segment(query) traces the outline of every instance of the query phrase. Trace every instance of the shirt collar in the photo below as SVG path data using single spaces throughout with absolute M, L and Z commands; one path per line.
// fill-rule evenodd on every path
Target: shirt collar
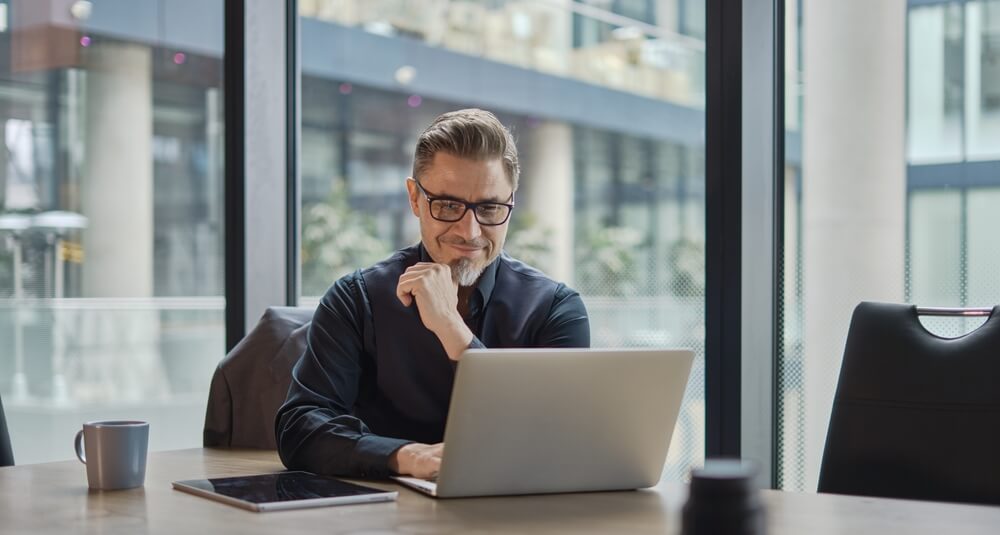
M 495 286 L 498 267 L 502 253 L 501 253 L 486 267 L 476 283 L 476 290 L 481 299 L 482 306 L 485 306 L 489 301 Z M 419 253 L 420 262 L 434 262 L 421 242 L 419 246 Z

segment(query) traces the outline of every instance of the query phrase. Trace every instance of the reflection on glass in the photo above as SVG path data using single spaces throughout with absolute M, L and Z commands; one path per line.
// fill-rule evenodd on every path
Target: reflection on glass
M 223 351 L 222 244 L 222 3 L 141 2 L 126 11 L 104 2 L 64 14 L 47 1 L 0 3 L 0 118 L 0 312 L 0 385 L 18 464 L 71 457 L 65 442 L 84 420 L 139 417 L 152 423 L 151 449 L 199 446 L 200 424 L 211 371 Z
M 299 471 L 288 471 L 279 473 L 200 480 L 189 480 L 182 483 L 203 490 L 255 504 L 361 495 L 382 492 L 377 489 L 358 485 L 331 477 Z
M 299 4 L 300 15 L 333 25 L 359 28 L 369 33 L 392 39 L 410 39 L 463 54 L 669 101 L 701 107 L 704 101 L 704 0 L 670 0 L 657 6 L 650 2 L 593 2 L 502 0 L 487 2 L 474 2 L 462 0 L 302 0 Z M 405 84 L 410 75 L 402 75 L 400 83 Z M 683 13 L 682 21 L 676 21 L 677 13 Z

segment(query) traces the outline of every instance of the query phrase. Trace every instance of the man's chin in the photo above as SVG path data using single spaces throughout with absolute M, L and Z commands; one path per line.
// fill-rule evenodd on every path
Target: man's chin
M 485 269 L 487 263 L 477 261 L 467 258 L 459 258 L 449 264 L 451 268 L 453 279 L 459 286 L 466 287 L 474 285 Z

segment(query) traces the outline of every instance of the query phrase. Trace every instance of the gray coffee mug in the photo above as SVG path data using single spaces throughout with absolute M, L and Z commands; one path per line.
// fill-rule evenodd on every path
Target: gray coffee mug
M 87 467 L 88 484 L 91 489 L 109 490 L 141 487 L 144 483 L 148 442 L 149 423 L 140 421 L 111 420 L 85 423 L 75 438 L 76 455 Z

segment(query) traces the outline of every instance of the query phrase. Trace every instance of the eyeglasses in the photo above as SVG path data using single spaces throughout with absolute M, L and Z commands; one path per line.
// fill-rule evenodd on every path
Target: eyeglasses
M 514 193 L 511 194 L 510 203 L 482 202 L 474 203 L 451 198 L 433 195 L 427 192 L 417 179 L 413 179 L 417 186 L 429 203 L 431 216 L 438 221 L 447 222 L 456 222 L 461 220 L 469 209 L 473 210 L 476 219 L 479 224 L 485 226 L 496 226 L 501 225 L 507 221 L 514 206 Z

